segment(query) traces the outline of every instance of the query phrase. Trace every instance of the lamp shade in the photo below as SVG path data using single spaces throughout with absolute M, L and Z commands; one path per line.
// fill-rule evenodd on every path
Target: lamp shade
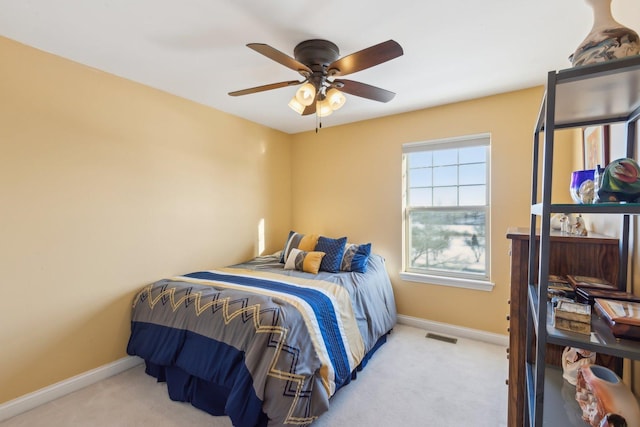
M 346 102 L 346 98 L 343 93 L 338 90 L 332 87 L 327 93 L 326 99 L 328 100 L 331 110 L 333 111 L 337 110 L 343 106 Z
M 302 105 L 298 100 L 296 96 L 294 96 L 290 101 L 288 104 L 289 107 L 296 112 L 301 115 L 305 109 L 305 105 Z
M 307 82 L 298 89 L 295 96 L 298 102 L 304 106 L 308 106 L 312 104 L 315 98 L 316 93 L 316 89 L 312 84 Z
M 317 102 L 317 106 L 316 107 L 318 116 L 321 117 L 325 117 L 331 114 L 332 114 L 333 110 L 329 102 L 328 98 L 325 98 Z

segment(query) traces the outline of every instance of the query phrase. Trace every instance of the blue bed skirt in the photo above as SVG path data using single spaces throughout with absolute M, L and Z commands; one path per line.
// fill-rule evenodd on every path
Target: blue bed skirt
M 229 416 L 235 427 L 265 427 L 268 423 L 268 417 L 262 410 L 262 402 L 256 395 L 252 385 L 252 379 L 244 364 L 244 353 L 224 343 L 212 340 L 192 332 L 143 323 L 132 322 L 132 337 L 129 343 L 128 353 L 137 355 L 145 359 L 146 373 L 154 377 L 160 382 L 166 382 L 170 398 L 175 401 L 189 402 L 195 407 L 215 416 L 223 415 Z M 144 341 L 144 336 L 150 332 L 149 328 L 154 329 L 154 333 L 165 337 L 161 346 L 142 346 L 136 349 L 132 344 L 137 336 Z M 365 367 L 375 351 L 386 342 L 389 332 L 378 339 L 376 343 L 353 372 L 350 379 L 344 382 L 341 386 L 348 384 Z M 175 348 L 171 343 L 177 344 L 181 342 L 180 348 Z M 215 360 L 216 366 L 210 366 L 211 360 Z M 179 339 L 176 335 L 182 335 Z

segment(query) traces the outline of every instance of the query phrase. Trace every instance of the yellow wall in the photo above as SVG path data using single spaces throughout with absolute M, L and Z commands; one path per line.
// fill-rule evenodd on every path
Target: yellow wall
M 161 277 L 242 261 L 257 254 L 259 221 L 264 218 L 266 252 L 277 251 L 290 227 L 290 136 L 185 100 L 0 38 L 0 269 L 1 283 L 0 319 L 0 403 L 126 356 L 130 306 L 135 290 Z
M 292 193 L 294 229 L 301 232 L 316 232 L 336 237 L 345 235 L 353 242 L 372 242 L 372 249 L 385 257 L 394 288 L 398 310 L 400 314 L 506 335 L 509 292 L 509 243 L 505 236 L 509 226 L 529 226 L 532 143 L 532 133 L 543 93 L 543 88 L 534 88 L 337 127 L 324 128 L 317 134 L 310 132 L 294 135 L 292 150 Z M 401 149 L 403 143 L 475 134 L 491 133 L 491 277 L 496 286 L 492 292 L 488 292 L 403 281 L 399 276 L 402 264 L 402 202 Z M 570 135 L 560 132 L 555 160 L 558 174 L 566 174 L 571 168 L 572 145 L 565 143 Z M 568 197 L 568 176 L 565 182 L 557 181 L 553 191 L 560 197 Z
M 10 41 L 0 37 L 0 272 L 3 278 L 0 305 L 0 403 L 123 357 L 129 329 L 129 313 L 132 296 L 141 286 L 162 277 L 241 261 L 258 254 L 260 220 L 265 219 L 264 253 L 279 250 L 290 228 L 333 236 L 347 235 L 352 242 L 372 242 L 374 251 L 385 256 L 401 314 L 498 333 L 506 335 L 509 265 L 507 227 L 529 225 L 531 135 L 543 88 L 536 88 L 353 124 L 294 135 L 288 135 Z M 493 293 L 400 281 L 401 256 L 401 143 L 486 132 L 492 133 L 492 215 L 491 224 Z M 561 194 L 568 186 L 558 183 Z

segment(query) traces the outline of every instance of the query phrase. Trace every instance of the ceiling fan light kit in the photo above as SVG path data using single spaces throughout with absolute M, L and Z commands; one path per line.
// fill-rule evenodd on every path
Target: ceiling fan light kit
M 325 92 L 326 88 L 322 87 L 318 92 L 311 83 L 305 83 L 296 93 L 289 103 L 289 107 L 299 114 L 303 115 L 305 108 L 316 102 L 316 111 L 319 117 L 324 117 L 329 115 L 343 106 L 346 101 L 346 97 L 337 88 L 332 88 Z
M 394 98 L 395 93 L 373 86 L 355 81 L 336 78 L 372 67 L 403 55 L 403 48 L 392 39 L 346 56 L 339 59 L 339 48 L 333 43 L 327 40 L 313 39 L 301 42 L 294 49 L 294 58 L 289 56 L 266 44 L 256 43 L 247 44 L 248 47 L 277 62 L 299 73 L 304 79 L 300 81 L 289 81 L 276 83 L 230 92 L 230 96 L 238 96 L 295 85 L 302 84 L 288 104 L 293 110 L 302 115 L 316 114 L 317 117 L 325 117 L 342 107 L 346 101 L 345 93 L 381 102 L 387 102 Z
M 300 103 L 295 96 L 289 101 L 288 105 L 290 108 L 299 114 L 302 115 L 306 107 L 306 106 Z
M 332 109 L 330 104 L 327 98 L 324 98 L 324 99 L 317 101 L 316 112 L 319 118 L 320 117 L 324 117 L 328 116 L 333 113 L 334 110 Z
M 295 99 L 304 106 L 308 106 L 312 104 L 315 98 L 316 94 L 316 88 L 311 83 L 307 82 L 298 89 L 295 95 Z
M 342 92 L 335 88 L 330 88 L 327 92 L 326 98 L 328 101 L 332 110 L 334 111 L 339 109 L 346 103 L 346 98 Z

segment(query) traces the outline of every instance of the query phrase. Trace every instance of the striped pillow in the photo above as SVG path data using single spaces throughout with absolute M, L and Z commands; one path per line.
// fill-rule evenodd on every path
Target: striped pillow
M 371 242 L 366 244 L 347 244 L 342 260 L 340 270 L 345 271 L 357 272 L 362 273 L 366 272 L 367 265 L 371 252 Z
M 321 262 L 325 254 L 326 253 L 314 251 L 308 252 L 293 248 L 290 252 L 285 265 L 284 269 L 303 271 L 308 273 L 317 274 L 319 270 Z
M 319 237 L 317 234 L 312 234 L 306 235 L 290 231 L 289 235 L 283 249 L 280 260 L 281 263 L 285 263 L 292 248 L 296 248 L 307 252 L 314 251 L 316 245 Z

